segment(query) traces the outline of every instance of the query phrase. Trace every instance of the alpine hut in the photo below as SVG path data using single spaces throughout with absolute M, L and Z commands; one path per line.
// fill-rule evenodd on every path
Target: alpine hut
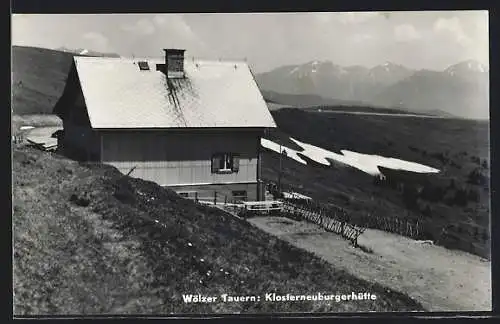
M 261 94 L 247 62 L 210 61 L 185 59 L 183 49 L 164 49 L 164 57 L 159 59 L 140 59 L 74 56 L 63 94 L 54 108 L 54 112 L 62 119 L 64 131 L 62 140 L 65 154 L 76 159 L 91 161 L 113 165 L 124 174 L 133 169 L 130 176 L 152 181 L 186 195 L 195 193 L 202 196 L 216 191 L 229 198 L 238 197 L 248 200 L 263 200 L 263 189 L 260 183 L 260 139 L 265 129 L 277 127 Z

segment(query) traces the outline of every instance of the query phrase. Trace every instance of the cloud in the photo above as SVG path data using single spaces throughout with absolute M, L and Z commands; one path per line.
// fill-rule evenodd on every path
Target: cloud
M 200 14 L 139 14 L 85 15 L 12 15 L 12 43 L 17 44 L 54 48 L 60 47 L 93 49 L 112 46 L 107 52 L 115 52 L 122 55 L 151 56 L 162 55 L 161 48 L 178 47 L 187 49 L 186 55 L 202 58 L 241 58 L 246 56 L 254 66 L 256 71 L 264 71 L 281 65 L 301 63 L 314 60 L 330 60 L 341 65 L 353 65 L 358 64 L 370 66 L 389 60 L 420 68 L 439 69 L 470 57 L 481 58 L 481 62 L 488 62 L 488 17 L 485 11 L 480 13 L 451 11 L 415 12 L 343 12 L 304 13 Z M 396 37 L 403 39 L 418 37 L 411 27 L 394 27 L 403 24 L 413 25 L 422 38 L 416 42 L 406 42 L 396 41 Z
M 394 27 L 394 34 L 396 41 L 405 42 L 420 39 L 421 37 L 420 33 L 416 30 L 414 26 L 410 24 L 401 24 Z
M 369 20 L 380 16 L 380 12 L 340 12 L 335 14 L 336 17 L 339 22 L 343 24 L 357 24 L 365 22 Z
M 352 42 L 355 43 L 364 43 L 370 41 L 372 41 L 377 39 L 379 38 L 375 36 L 370 34 L 354 34 L 351 39 Z
M 153 21 L 156 25 L 161 26 L 165 25 L 168 21 L 168 19 L 163 15 L 156 15 L 153 17 Z
M 210 55 L 214 53 L 210 46 L 193 30 L 186 20 L 185 15 L 175 14 L 165 14 L 161 15 L 156 15 L 151 19 L 161 32 L 169 36 L 170 45 L 175 46 L 189 48 L 191 53 L 195 52 L 204 53 Z
M 156 16 L 155 21 L 162 27 L 167 29 L 173 33 L 179 34 L 183 37 L 191 39 L 198 39 L 198 38 L 191 28 L 186 22 L 182 16 L 176 15 L 170 15 L 166 17 L 162 16 Z
M 121 29 L 127 32 L 140 35 L 152 35 L 160 31 L 160 30 L 170 32 L 175 34 L 179 34 L 184 37 L 193 38 L 194 35 L 189 25 L 187 25 L 182 16 L 175 14 L 165 14 L 163 15 L 159 14 L 151 17 L 139 19 L 132 23 L 125 24 L 121 26 Z
M 190 16 L 187 14 L 157 14 L 153 15 L 149 14 L 134 17 L 121 24 L 120 31 L 127 33 L 127 39 L 129 43 L 129 48 L 140 47 L 141 51 L 150 53 L 160 43 L 162 47 L 183 48 L 188 49 L 190 55 L 201 55 L 201 53 L 208 55 L 212 54 L 211 48 L 200 38 L 198 33 L 193 30 L 188 22 L 190 18 L 195 18 L 200 17 L 195 15 Z
M 326 12 L 313 13 L 315 21 L 321 24 L 325 24 L 331 22 L 332 18 L 335 14 L 330 13 Z
M 391 13 L 389 12 L 383 12 L 381 13 L 380 13 L 385 19 L 389 20 L 391 17 Z
M 438 18 L 435 22 L 433 27 L 435 32 L 442 34 L 451 36 L 456 42 L 463 46 L 467 46 L 470 45 L 472 40 L 469 38 L 463 29 L 458 17 L 455 16 L 450 18 Z
M 136 21 L 135 23 L 122 25 L 121 27 L 124 31 L 141 35 L 150 35 L 155 33 L 156 29 L 155 25 L 151 20 L 143 18 Z
M 101 34 L 102 33 L 94 32 L 87 32 L 81 37 L 85 40 L 88 41 L 91 49 L 99 51 L 105 51 L 110 50 L 110 46 L 108 38 Z
M 314 21 L 320 24 L 327 24 L 333 22 L 338 22 L 345 25 L 356 24 L 360 24 L 368 21 L 374 18 L 380 17 L 384 17 L 389 20 L 390 13 L 386 12 L 325 12 L 309 13 L 308 15 L 313 16 Z

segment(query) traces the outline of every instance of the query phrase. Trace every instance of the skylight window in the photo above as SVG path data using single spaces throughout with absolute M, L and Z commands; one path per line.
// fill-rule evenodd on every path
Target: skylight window
M 148 63 L 149 62 L 144 61 L 140 61 L 139 60 L 138 65 L 141 71 L 142 70 L 150 70 Z

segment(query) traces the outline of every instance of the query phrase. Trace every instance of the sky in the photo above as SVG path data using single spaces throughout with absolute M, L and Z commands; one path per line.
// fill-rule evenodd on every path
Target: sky
M 84 48 L 97 51 L 111 52 L 130 57 L 161 57 L 163 48 L 185 48 L 187 56 L 206 59 L 246 59 L 256 74 L 284 65 L 300 64 L 316 60 L 327 60 L 343 66 L 360 65 L 371 67 L 388 61 L 416 69 L 442 70 L 453 64 L 472 58 L 489 67 L 488 11 L 471 11 L 360 12 L 286 13 L 178 14 L 97 14 L 78 15 L 58 14 L 52 15 L 18 14 L 12 15 L 12 44 L 50 48 Z

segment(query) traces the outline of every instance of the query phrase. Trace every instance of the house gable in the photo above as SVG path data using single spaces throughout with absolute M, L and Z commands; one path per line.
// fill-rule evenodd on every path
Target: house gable
M 75 62 L 73 61 L 66 83 L 65 88 L 61 97 L 54 107 L 53 112 L 63 120 L 64 124 L 70 123 L 74 125 L 81 126 L 91 127 L 90 121 L 87 110 L 84 97 L 76 67 Z

